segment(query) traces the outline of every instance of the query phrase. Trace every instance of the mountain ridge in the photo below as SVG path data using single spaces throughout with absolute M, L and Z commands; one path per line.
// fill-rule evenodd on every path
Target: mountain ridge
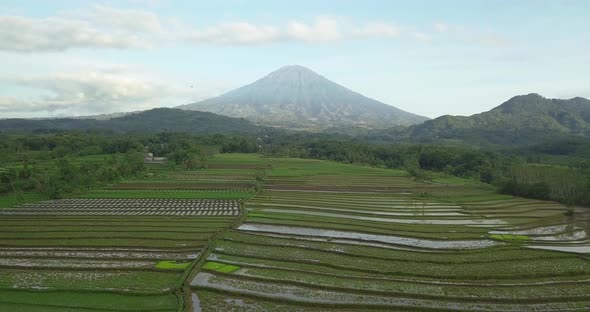
M 424 142 L 434 142 L 438 140 L 459 140 L 468 143 L 485 144 L 529 144 L 541 142 L 548 136 L 577 136 L 590 137 L 590 100 L 580 97 L 568 99 L 549 99 L 535 93 L 524 95 L 518 95 L 488 111 L 468 116 L 457 116 L 445 115 L 405 129 L 390 129 L 375 133 L 375 136 L 384 138 L 388 137 L 394 140 L 404 140 Z
M 407 127 L 398 126 L 387 129 L 364 129 L 352 126 L 328 128 L 324 130 L 325 134 L 344 135 L 353 139 L 360 139 L 389 144 L 402 142 L 423 143 L 466 143 L 471 145 L 495 147 L 538 144 L 553 139 L 560 139 L 575 136 L 590 139 L 590 100 L 580 97 L 568 99 L 547 99 L 537 94 L 517 95 L 489 111 L 469 116 L 457 116 L 445 115 L 418 125 Z M 100 131 L 120 133 L 149 133 L 169 131 L 196 134 L 258 134 L 263 128 L 242 118 L 234 118 L 207 112 L 189 111 L 171 108 L 157 108 L 146 111 L 130 113 L 124 116 L 101 120 L 72 118 L 24 119 L 8 119 L 0 120 L 0 132 L 36 132 L 72 130 L 85 131 Z
M 207 112 L 189 111 L 171 108 L 155 108 L 149 110 L 130 113 L 123 116 L 107 119 L 56 118 L 46 119 L 27 119 L 15 118 L 0 120 L 0 131 L 11 132 L 26 132 L 64 130 L 90 130 L 126 133 L 137 133 L 142 132 L 146 133 L 165 132 L 183 132 L 195 134 L 255 134 L 260 128 L 246 120 L 219 115 Z

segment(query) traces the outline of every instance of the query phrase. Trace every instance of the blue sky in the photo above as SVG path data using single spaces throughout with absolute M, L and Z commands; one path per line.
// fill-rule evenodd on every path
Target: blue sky
M 185 104 L 216 95 L 251 82 L 284 65 L 299 64 L 310 68 L 330 79 L 365 95 L 411 112 L 431 117 L 447 114 L 468 115 L 491 109 L 515 95 L 535 92 L 551 98 L 590 97 L 590 1 L 348 1 L 344 0 L 304 1 L 240 1 L 236 0 L 202 1 L 135 0 L 121 1 L 21 1 L 3 0 L 0 4 L 0 117 L 21 117 L 83 115 L 139 110 L 153 107 Z

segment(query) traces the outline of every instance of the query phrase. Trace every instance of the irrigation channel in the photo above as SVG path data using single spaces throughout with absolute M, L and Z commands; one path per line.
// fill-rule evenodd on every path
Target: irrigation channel
M 168 172 L 163 169 L 150 178 L 123 182 L 106 189 L 92 191 L 79 198 L 35 203 L 16 208 L 0 210 L 0 288 L 0 310 L 49 311 L 364 311 L 370 310 L 405 311 L 589 311 L 590 305 L 590 211 L 586 208 L 496 194 L 491 187 L 470 181 L 454 184 L 419 183 L 400 171 L 341 164 L 327 161 L 281 158 L 271 159 L 255 155 L 226 154 L 215 156 L 208 169 L 191 172 Z

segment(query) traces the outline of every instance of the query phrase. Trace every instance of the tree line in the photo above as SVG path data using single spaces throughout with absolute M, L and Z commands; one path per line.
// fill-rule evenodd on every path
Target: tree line
M 87 132 L 63 132 L 47 134 L 0 135 L 0 151 L 5 157 L 0 158 L 0 193 L 38 190 L 53 198 L 58 198 L 66 194 L 110 183 L 119 179 L 139 174 L 144 171 L 143 154 L 147 150 L 155 155 L 168 158 L 168 165 L 190 170 L 206 167 L 206 158 L 216 153 L 261 153 L 269 156 L 323 159 L 347 163 L 406 170 L 417 179 L 429 180 L 429 172 L 439 172 L 454 176 L 473 179 L 494 185 L 503 193 L 533 198 L 554 200 L 573 205 L 577 204 L 590 205 L 590 155 L 586 155 L 590 145 L 587 141 L 571 140 L 553 142 L 527 148 L 496 150 L 479 149 L 463 145 L 419 144 L 370 144 L 360 138 L 352 139 L 343 135 L 275 132 L 271 129 L 253 136 L 195 135 L 168 132 L 142 135 L 109 135 Z M 539 160 L 548 157 L 569 163 L 570 167 L 551 164 L 538 164 Z M 79 160 L 94 155 L 100 155 L 101 161 L 93 162 Z
M 590 154 L 585 154 L 590 143 L 581 139 L 550 142 L 526 148 L 500 150 L 478 149 L 463 145 L 407 144 L 383 145 L 362 143 L 362 141 L 340 140 L 296 134 L 286 137 L 275 137 L 264 142 L 264 151 L 267 155 L 320 159 L 387 168 L 406 169 L 413 177 L 426 180 L 430 178 L 428 172 L 439 172 L 454 176 L 472 179 L 497 186 L 498 192 L 524 197 L 556 201 L 571 205 L 590 205 L 590 169 L 587 165 L 590 160 Z M 559 155 L 564 163 L 571 166 L 535 163 L 536 158 Z
M 167 157 L 169 165 L 191 170 L 202 167 L 207 151 L 200 147 L 217 144 L 221 145 L 226 141 L 226 137 L 197 137 L 179 133 L 163 133 L 151 135 L 128 136 L 78 132 L 59 132 L 61 133 L 18 135 L 0 135 L 0 153 L 6 157 L 0 158 L 0 194 L 9 193 L 17 198 L 21 198 L 25 192 L 32 191 L 44 194 L 50 198 L 61 198 L 69 194 L 76 193 L 113 183 L 118 180 L 143 174 L 145 170 L 144 153 L 150 152 L 157 156 Z

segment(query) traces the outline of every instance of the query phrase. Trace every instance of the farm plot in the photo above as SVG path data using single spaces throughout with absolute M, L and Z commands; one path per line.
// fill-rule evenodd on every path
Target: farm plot
M 130 215 L 145 215 L 162 216 L 166 215 L 187 216 L 237 216 L 239 213 L 239 202 L 230 200 L 184 199 L 65 199 L 61 200 L 44 201 L 32 204 L 26 204 L 19 207 L 0 210 L 0 215 Z
M 212 238 L 233 225 L 239 213 L 239 202 L 219 200 L 111 199 L 65 199 L 32 204 L 17 208 L 3 209 L 0 227 L 0 310 L 15 311 L 175 311 L 182 310 L 185 304 L 180 290 L 184 279 Z
M 150 182 L 127 182 L 113 185 L 110 189 L 117 190 L 223 190 L 227 189 L 246 190 L 254 187 L 254 184 L 244 183 L 196 183 Z
M 207 165 L 224 165 L 228 164 L 237 165 L 260 166 L 269 167 L 269 159 L 259 154 L 237 153 L 223 153 L 221 154 L 216 154 L 212 157 L 207 160 Z
M 127 180 L 113 185 L 106 190 L 94 191 L 82 197 L 93 198 L 107 197 L 112 198 L 193 198 L 246 199 L 254 194 L 258 181 L 270 167 L 266 160 L 257 155 L 253 156 L 242 154 L 221 154 L 213 157 L 209 162 L 207 169 L 187 171 L 176 169 L 169 169 L 158 167 L 158 170 L 152 170 L 142 179 Z
M 252 182 L 255 178 L 255 173 L 247 174 L 249 173 L 237 173 L 222 171 L 223 173 L 218 172 L 222 170 L 207 169 L 206 171 L 197 171 L 175 172 L 171 172 L 164 175 L 159 176 L 158 179 L 164 181 L 186 181 L 209 182 L 223 183 L 226 182 Z
M 135 198 L 148 199 L 152 198 L 155 199 L 245 199 L 251 197 L 253 193 L 251 189 L 222 189 L 220 190 L 95 190 L 84 194 L 78 197 L 87 198 L 100 198 L 131 199 Z
M 303 191 L 325 192 L 382 193 L 406 193 L 415 191 L 419 188 L 425 188 L 442 187 L 443 185 L 435 184 L 427 185 L 408 178 L 406 171 L 357 166 L 333 162 L 304 159 L 280 158 L 272 158 L 268 160 L 272 165 L 272 170 L 269 171 L 263 187 L 266 190 Z
M 192 278 L 193 299 L 206 311 L 224 310 L 247 311 L 279 310 L 286 311 L 310 310 L 323 311 L 408 310 L 461 311 L 590 311 L 590 262 L 587 254 L 580 254 L 588 243 L 588 211 L 581 208 L 574 211 L 560 204 L 494 194 L 489 188 L 464 183 L 430 184 L 419 183 L 395 172 L 387 175 L 386 170 L 306 160 L 270 159 L 273 165 L 262 191 L 245 203 L 247 214 L 244 223 L 218 237 L 200 270 Z M 291 166 L 303 165 L 288 175 Z M 557 252 L 555 247 L 576 252 Z
M 293 190 L 338 191 L 369 192 L 404 192 L 421 185 L 414 181 L 403 177 L 386 176 L 358 175 L 354 176 L 354 179 L 342 179 L 340 175 L 323 175 L 321 176 L 291 177 L 271 177 L 267 179 L 264 188 L 268 190 Z

